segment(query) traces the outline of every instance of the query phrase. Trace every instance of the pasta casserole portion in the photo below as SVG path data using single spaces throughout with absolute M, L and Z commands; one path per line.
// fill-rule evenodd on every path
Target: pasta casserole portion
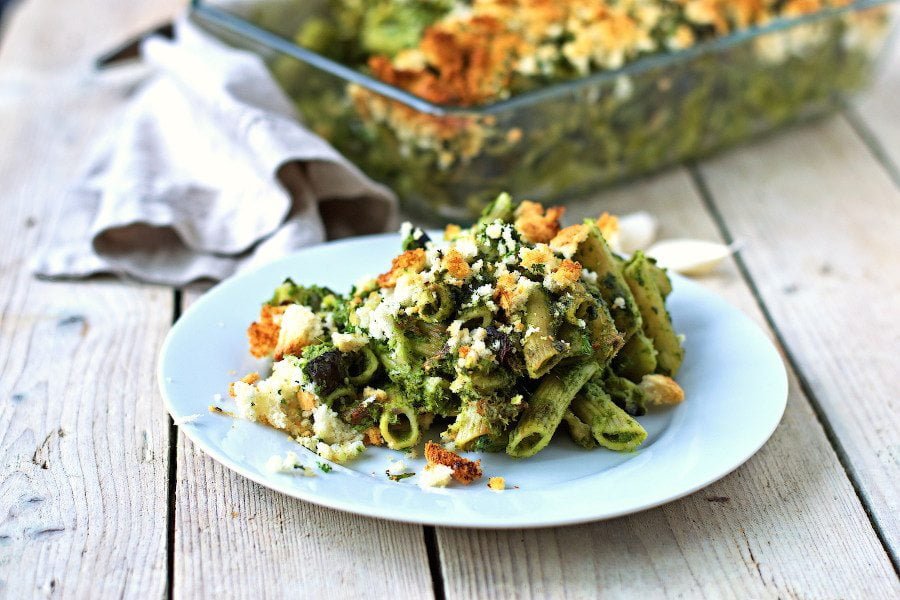
M 561 424 L 578 446 L 626 452 L 636 449 L 648 435 L 636 418 L 644 414 L 647 406 L 679 403 L 685 395 L 673 379 L 683 360 L 682 340 L 675 332 L 664 302 L 673 287 L 665 271 L 639 252 L 627 258 L 613 253 L 604 236 L 614 234 L 615 218 L 608 215 L 564 228 L 559 222 L 564 210 L 527 201 L 516 204 L 507 194 L 499 195 L 471 228 L 447 226 L 443 240 L 432 240 L 425 232 L 406 223 L 401 231 L 402 249 L 380 275 L 360 281 L 346 294 L 288 279 L 275 290 L 248 331 L 252 355 L 273 358 L 271 373 L 265 379 L 254 373 L 231 385 L 239 416 L 278 428 L 325 459 L 343 463 L 362 453 L 367 445 L 385 445 L 394 450 L 418 447 L 429 427 L 439 426 L 442 449 L 430 444 L 430 454 L 441 457 L 441 450 L 500 452 L 525 459 L 545 448 Z M 448 464 L 458 471 L 466 461 L 455 454 Z

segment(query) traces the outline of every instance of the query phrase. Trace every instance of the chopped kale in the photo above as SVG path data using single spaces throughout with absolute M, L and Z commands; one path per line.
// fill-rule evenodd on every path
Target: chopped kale
M 387 477 L 391 480 L 396 482 L 413 476 L 416 474 L 413 472 L 404 473 L 396 474 L 391 474 L 387 469 L 385 472 Z

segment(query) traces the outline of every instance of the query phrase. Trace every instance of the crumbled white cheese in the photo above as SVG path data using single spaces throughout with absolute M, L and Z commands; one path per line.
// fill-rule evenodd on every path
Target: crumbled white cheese
M 615 298 L 613 302 L 613 306 L 619 309 L 623 309 L 626 307 L 626 303 L 624 298 L 620 296 L 616 298 Z
M 272 472 L 292 473 L 309 477 L 317 476 L 314 470 L 302 464 L 297 454 L 289 451 L 284 457 L 278 455 L 274 455 L 269 458 L 265 464 L 265 469 Z
M 598 279 L 597 273 L 583 267 L 580 276 L 581 280 L 593 285 L 597 285 Z
M 497 248 L 501 255 L 505 255 L 510 254 L 507 258 L 515 262 L 516 243 L 512 235 L 512 227 L 508 225 L 504 225 L 502 228 L 502 241 L 498 244 Z
M 281 322 L 276 350 L 276 354 L 308 345 L 324 333 L 322 321 L 309 307 L 299 304 L 293 304 L 288 306 L 282 315 Z
M 499 220 L 495 220 L 494 222 L 488 225 L 485 229 L 485 233 L 488 238 L 496 240 L 502 236 L 503 232 L 503 223 Z
M 242 381 L 233 382 L 232 387 L 239 417 L 251 421 L 261 421 L 282 430 L 291 430 L 291 424 L 304 430 L 306 423 L 292 423 L 284 411 L 282 399 L 295 397 L 307 381 L 296 357 L 289 356 L 273 364 L 271 376 L 252 385 Z
M 494 287 L 490 284 L 485 284 L 480 286 L 473 291 L 473 300 L 476 301 L 480 298 L 483 299 L 492 298 L 494 291 Z
M 384 290 L 383 296 L 375 296 L 355 311 L 360 326 L 368 330 L 370 336 L 377 339 L 389 339 L 394 329 L 395 317 L 398 307 L 386 298 L 388 290 Z
M 421 488 L 438 487 L 446 487 L 451 481 L 453 470 L 449 467 L 445 465 L 435 464 L 429 464 L 418 474 L 418 484 Z
M 407 471 L 407 467 L 405 463 L 399 460 L 391 463 L 386 470 L 389 475 L 394 476 L 401 475 Z
M 330 444 L 350 442 L 363 439 L 361 435 L 349 425 L 340 419 L 336 412 L 323 403 L 313 410 L 313 431 L 314 435 L 324 442 Z
M 402 223 L 399 231 L 401 239 L 404 240 L 408 237 L 412 237 L 412 239 L 417 240 L 421 239 L 424 235 L 424 233 L 420 228 L 413 226 L 409 221 Z
M 456 351 L 464 342 L 469 333 L 468 329 L 461 328 L 463 322 L 460 320 L 454 320 L 446 329 L 449 337 L 447 343 L 449 350 L 452 352 Z
M 454 247 L 464 258 L 469 259 L 475 258 L 478 254 L 478 247 L 473 238 L 469 237 L 461 237 L 454 242 Z
M 362 435 L 340 419 L 336 413 L 326 405 L 321 404 L 312 411 L 312 436 L 305 436 L 297 437 L 296 441 L 325 459 L 340 463 L 353 459 L 364 451 L 363 439 Z
M 484 360 L 494 360 L 494 353 L 486 346 L 486 330 L 480 327 L 471 332 L 471 333 L 465 341 L 469 351 L 458 359 L 458 366 L 464 368 L 473 368 L 480 362 Z M 462 332 L 468 332 L 464 328 Z
M 513 313 L 524 309 L 525 305 L 532 290 L 539 285 L 535 282 L 525 277 L 519 275 L 516 284 L 509 296 L 509 312 Z
M 395 304 L 397 307 L 409 305 L 413 303 L 422 290 L 419 284 L 419 274 L 405 273 L 398 278 L 392 294 L 388 298 L 389 303 Z

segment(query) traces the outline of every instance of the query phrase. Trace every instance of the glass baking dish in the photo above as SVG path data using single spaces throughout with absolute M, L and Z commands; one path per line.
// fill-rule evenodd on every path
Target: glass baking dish
M 618 69 L 547 84 L 498 101 L 464 107 L 431 102 L 300 45 L 310 38 L 309 20 L 330 19 L 327 0 L 247 0 L 236 2 L 194 0 L 192 13 L 196 21 L 230 43 L 261 53 L 307 124 L 371 176 L 396 190 L 406 211 L 430 221 L 471 221 L 491 198 L 505 190 L 520 198 L 557 202 L 575 199 L 603 186 L 701 156 L 796 121 L 822 115 L 838 107 L 846 94 L 860 90 L 871 80 L 877 57 L 885 47 L 891 23 L 890 0 L 861 0 L 796 18 L 778 18 L 762 26 L 741 30 L 681 50 L 639 58 Z

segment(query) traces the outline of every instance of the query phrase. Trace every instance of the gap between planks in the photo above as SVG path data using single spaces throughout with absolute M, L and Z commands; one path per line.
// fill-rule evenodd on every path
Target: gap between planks
M 820 400 L 814 391 L 802 366 L 796 358 L 781 329 L 773 317 L 740 252 L 736 252 L 733 256 L 737 269 L 745 283 L 784 355 L 790 369 L 794 372 L 801 390 L 807 398 L 815 416 L 824 431 L 825 436 L 835 453 L 879 541 L 889 558 L 896 573 L 900 574 L 900 567 L 897 556 L 888 542 L 884 530 L 875 515 L 868 497 L 862 492 L 861 483 L 843 444 L 833 428 Z M 696 163 L 692 162 L 688 167 L 691 179 L 704 205 L 720 234 L 727 244 L 731 245 L 736 241 L 723 216 L 716 205 L 710 189 Z M 872 151 L 879 163 L 894 176 L 889 159 L 869 144 L 869 140 L 865 135 L 860 135 L 867 147 Z M 854 129 L 859 133 L 854 124 Z
M 890 176 L 895 185 L 900 189 L 900 168 L 892 159 L 889 155 L 884 146 L 878 139 L 870 127 L 864 121 L 855 107 L 845 102 L 843 106 L 842 114 L 846 119 L 854 131 L 860 138 L 866 147 L 871 153 L 876 161 L 881 165 Z
M 430 573 L 432 579 L 434 598 L 436 600 L 445 600 L 444 579 L 441 563 L 440 545 L 437 539 L 437 532 L 434 526 L 424 525 L 423 532 Z
M 168 415 L 169 446 L 168 453 L 167 505 L 166 554 L 167 567 L 166 574 L 166 600 L 172 600 L 174 596 L 174 579 L 176 511 L 177 463 L 178 428 L 171 415 Z M 173 304 L 172 325 L 176 324 L 182 313 L 183 291 L 176 288 L 173 292 Z

